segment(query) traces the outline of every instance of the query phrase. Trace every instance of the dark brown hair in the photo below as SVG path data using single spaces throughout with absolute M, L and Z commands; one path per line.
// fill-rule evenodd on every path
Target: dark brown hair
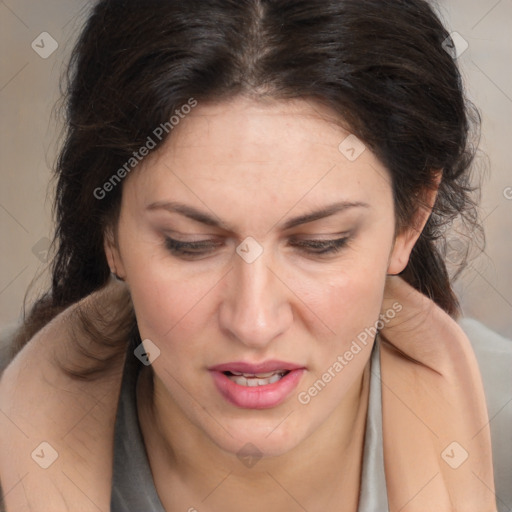
M 402 277 L 453 316 L 459 308 L 443 258 L 444 226 L 459 217 L 473 228 L 479 229 L 470 183 L 470 165 L 474 157 L 478 114 L 466 99 L 457 63 L 442 45 L 450 36 L 429 3 L 423 0 L 106 0 L 97 2 L 74 48 L 68 70 L 66 137 L 56 168 L 57 182 L 55 203 L 56 225 L 51 289 L 36 302 L 17 336 L 18 349 L 58 312 L 105 285 L 110 273 L 102 244 L 106 228 L 117 225 L 123 183 L 98 200 L 94 193 L 146 143 L 147 137 L 193 97 L 199 102 L 223 101 L 241 94 L 279 99 L 304 98 L 327 106 L 351 132 L 363 141 L 389 170 L 392 180 L 398 229 L 409 224 L 425 190 L 434 186 L 435 170 L 444 170 L 433 212 L 413 251 Z M 137 331 L 133 313 L 121 317 Z M 124 346 L 120 335 L 111 345 Z

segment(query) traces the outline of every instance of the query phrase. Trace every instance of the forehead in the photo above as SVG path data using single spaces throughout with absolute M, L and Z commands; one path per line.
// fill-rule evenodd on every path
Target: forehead
M 168 184 L 170 190 L 179 180 L 182 188 L 185 182 L 198 194 L 218 194 L 224 197 L 230 193 L 244 194 L 266 192 L 278 200 L 297 199 L 305 194 L 319 198 L 338 200 L 341 192 L 349 200 L 366 200 L 380 191 L 388 194 L 391 187 L 389 173 L 367 148 L 354 160 L 354 152 L 346 153 L 347 145 L 354 147 L 357 155 L 365 146 L 340 125 L 335 115 L 323 106 L 304 99 L 283 101 L 273 100 L 257 101 L 242 96 L 226 102 L 199 104 L 176 125 L 165 144 L 142 164 L 143 173 L 133 173 L 139 192 L 158 200 Z
M 314 146 L 318 146 L 317 152 L 325 151 L 328 146 L 337 151 L 339 139 L 345 132 L 335 125 L 336 117 L 325 108 L 306 100 L 291 100 L 283 101 L 273 100 L 257 101 L 244 97 L 237 97 L 228 102 L 213 104 L 199 104 L 182 122 L 169 141 L 176 153 L 184 157 L 186 152 L 176 150 L 194 147 L 212 151 L 218 160 L 232 161 L 236 159 L 242 163 L 247 163 L 284 158 L 292 160 L 303 154 L 309 154 Z

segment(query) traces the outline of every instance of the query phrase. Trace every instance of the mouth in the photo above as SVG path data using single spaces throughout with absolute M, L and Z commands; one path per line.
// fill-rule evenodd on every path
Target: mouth
M 249 409 L 265 409 L 275 407 L 284 402 L 298 385 L 306 369 L 305 367 L 280 361 L 270 361 L 259 364 L 251 364 L 243 362 L 237 363 L 228 363 L 209 368 L 216 387 L 222 397 L 230 404 L 240 408 Z
M 278 370 L 278 371 L 255 374 L 231 371 L 227 371 L 223 372 L 229 379 L 239 385 L 249 387 L 265 386 L 266 385 L 273 384 L 279 381 L 291 371 L 289 370 Z

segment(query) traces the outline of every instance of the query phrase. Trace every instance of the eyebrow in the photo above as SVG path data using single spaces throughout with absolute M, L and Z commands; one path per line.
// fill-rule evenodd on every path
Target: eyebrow
M 203 224 L 223 229 L 234 233 L 236 230 L 233 226 L 205 212 L 186 204 L 174 201 L 158 201 L 147 205 L 146 210 L 154 210 L 163 209 L 173 213 L 178 213 L 188 218 Z M 353 202 L 345 201 L 340 201 L 292 218 L 286 221 L 281 227 L 284 231 L 303 224 L 329 217 L 335 214 L 349 209 L 361 207 L 362 208 L 370 208 L 370 204 L 359 201 Z

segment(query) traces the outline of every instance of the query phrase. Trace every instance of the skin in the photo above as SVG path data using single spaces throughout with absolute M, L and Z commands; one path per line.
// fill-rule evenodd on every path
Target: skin
M 420 210 L 412 226 L 395 237 L 395 221 L 390 174 L 368 149 L 351 163 L 337 147 L 350 134 L 332 122 L 331 113 L 307 101 L 258 102 L 242 96 L 223 104 L 201 104 L 177 126 L 166 144 L 125 180 L 119 224 L 104 246 L 112 269 L 125 280 L 132 298 L 142 339 L 149 339 L 160 349 L 160 356 L 143 372 L 138 385 L 139 417 L 157 490 L 166 509 L 236 510 L 243 504 L 245 510 L 317 510 L 339 506 L 345 511 L 357 509 L 368 390 L 370 343 L 308 405 L 299 404 L 296 391 L 277 407 L 261 410 L 241 409 L 227 402 L 216 389 L 208 368 L 217 364 L 241 360 L 255 363 L 276 358 L 306 367 L 297 391 L 307 390 L 350 346 L 359 333 L 376 323 L 381 312 L 387 275 L 402 271 L 429 212 Z M 165 236 L 184 241 L 214 240 L 220 244 L 211 252 L 191 258 L 171 252 L 165 245 Z M 282 225 L 288 220 L 339 201 L 363 204 L 286 230 Z M 310 254 L 292 244 L 297 240 L 333 240 L 347 235 L 347 244 L 334 255 Z M 151 204 L 178 201 L 220 220 L 228 226 L 215 227 Z M 247 237 L 254 237 L 264 252 L 249 264 L 234 251 Z M 249 442 L 264 455 L 254 468 L 245 468 L 236 455 Z

